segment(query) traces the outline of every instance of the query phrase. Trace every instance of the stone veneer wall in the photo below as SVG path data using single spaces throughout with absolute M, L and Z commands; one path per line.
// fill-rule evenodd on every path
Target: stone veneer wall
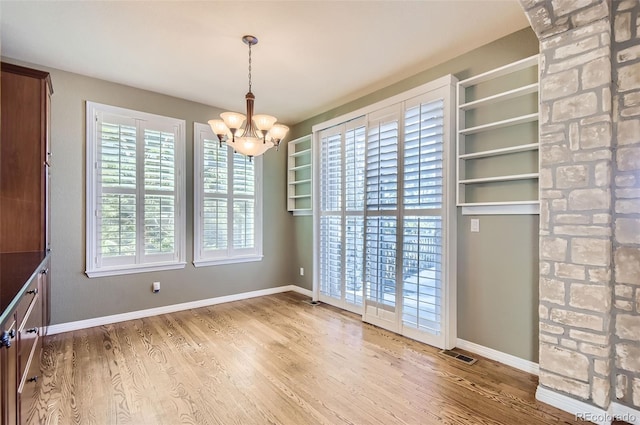
M 613 95 L 615 157 L 613 186 L 614 218 L 614 304 L 615 398 L 628 405 L 640 407 L 640 0 L 613 1 L 613 26 L 614 30 L 613 49 L 613 79 L 615 89 Z
M 540 82 L 540 385 L 588 402 L 605 409 L 613 399 L 640 408 L 640 218 L 640 49 L 638 12 L 639 0 L 520 0 L 532 26 L 539 38 L 541 55 Z

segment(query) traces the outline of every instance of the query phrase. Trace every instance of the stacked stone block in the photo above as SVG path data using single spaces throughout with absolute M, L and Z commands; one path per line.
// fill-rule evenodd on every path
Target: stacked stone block
M 540 297 L 540 385 L 606 409 L 612 400 L 640 408 L 640 188 L 640 2 L 635 0 L 520 0 L 540 41 L 541 53 L 540 76 Z
M 621 402 L 640 409 L 640 2 L 636 0 L 613 2 L 614 30 L 613 51 L 614 111 L 614 126 L 615 156 L 613 190 L 614 214 L 614 291 L 615 397 Z

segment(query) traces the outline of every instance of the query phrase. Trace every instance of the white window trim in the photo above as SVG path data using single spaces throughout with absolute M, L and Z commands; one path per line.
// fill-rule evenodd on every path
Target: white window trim
M 186 121 L 178 119 L 87 101 L 86 106 L 86 252 L 86 275 L 91 278 L 168 270 L 181 269 L 186 266 L 186 215 L 185 136 Z M 176 183 L 176 215 L 175 220 L 176 242 L 176 260 L 112 266 L 98 266 L 96 259 L 98 255 L 97 244 L 97 196 L 99 192 L 97 170 L 98 134 L 97 117 L 99 113 L 104 113 L 124 116 L 139 121 L 160 121 L 175 128 L 177 136 L 175 141 Z
M 233 248 L 228 248 L 226 254 L 222 255 L 218 254 L 208 256 L 203 253 L 202 246 L 203 242 L 202 238 L 203 230 L 202 214 L 203 204 L 203 155 L 202 143 L 204 138 L 211 140 L 218 140 L 208 124 L 194 122 L 193 140 L 194 144 L 194 242 L 193 250 L 194 254 L 193 266 L 201 267 L 262 261 L 263 257 L 263 156 L 253 158 L 255 166 L 255 233 L 254 237 L 255 243 L 254 252 L 248 253 L 244 250 L 236 250 L 238 253 L 232 254 Z M 232 240 L 232 235 L 228 234 L 229 239 Z

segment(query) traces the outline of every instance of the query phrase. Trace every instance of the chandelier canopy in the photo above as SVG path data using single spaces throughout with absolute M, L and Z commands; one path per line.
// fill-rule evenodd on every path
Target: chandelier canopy
M 276 124 L 276 117 L 262 114 L 254 115 L 254 105 L 255 97 L 252 92 L 251 65 L 251 47 L 258 43 L 258 39 L 251 35 L 244 35 L 242 41 L 249 46 L 248 65 L 249 90 L 245 97 L 246 103 L 246 116 L 236 112 L 224 112 L 220 114 L 221 119 L 208 120 L 208 124 L 217 136 L 221 147 L 224 142 L 238 152 L 251 158 L 261 155 L 269 149 L 275 146 L 277 151 L 281 141 L 290 129 L 286 125 Z

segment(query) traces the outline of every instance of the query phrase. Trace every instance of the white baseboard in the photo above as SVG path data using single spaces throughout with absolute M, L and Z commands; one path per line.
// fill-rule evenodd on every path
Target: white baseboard
M 536 392 L 536 399 L 542 402 L 574 415 L 576 420 L 594 423 L 600 425 L 609 425 L 615 420 L 620 420 L 633 425 L 640 425 L 640 411 L 624 405 L 614 402 L 611 403 L 607 411 L 591 404 L 575 399 L 571 397 L 554 391 L 539 385 Z
M 618 419 L 633 425 L 640 425 L 640 410 L 632 408 L 628 406 L 613 402 L 609 408 L 609 412 L 611 416 Z
M 595 406 L 554 391 L 539 385 L 536 391 L 536 399 L 542 402 L 574 415 L 577 420 L 582 420 L 586 422 L 592 422 L 601 425 L 610 425 L 611 421 L 608 412 Z
M 461 349 L 480 355 L 489 359 L 494 360 L 507 365 L 531 374 L 538 375 L 539 368 L 537 363 L 533 362 L 496 350 L 471 342 L 458 338 L 456 346 Z
M 48 331 L 48 335 L 53 335 L 61 333 L 132 320 L 164 314 L 230 302 L 290 291 L 293 291 L 311 297 L 313 292 L 295 285 L 285 285 L 278 287 L 265 289 L 218 297 L 177 304 L 113 315 L 53 325 L 49 326 Z
M 313 294 L 312 290 L 310 290 L 300 287 L 296 285 L 288 285 L 288 290 L 296 292 L 309 297 L 313 297 Z

